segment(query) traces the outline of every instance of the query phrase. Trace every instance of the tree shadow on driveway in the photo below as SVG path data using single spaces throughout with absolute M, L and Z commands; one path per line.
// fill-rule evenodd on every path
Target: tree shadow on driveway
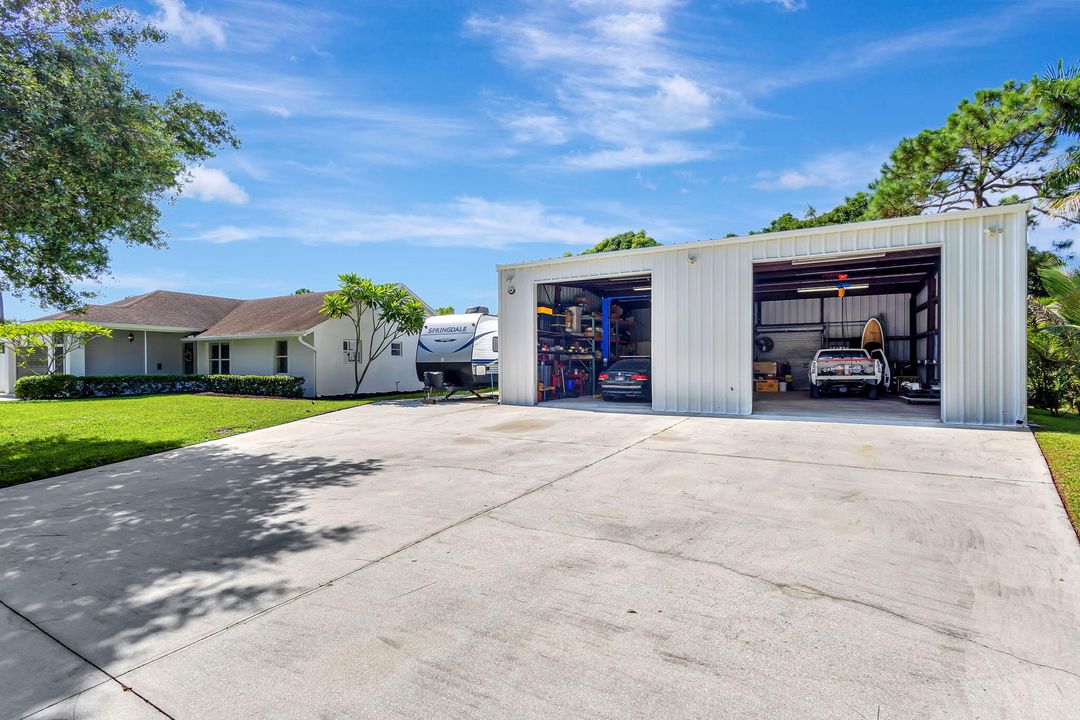
M 339 521 L 350 513 L 337 513 L 338 524 L 323 524 L 304 512 L 311 497 L 320 490 L 355 487 L 383 467 L 380 459 L 347 460 L 270 451 L 243 452 L 216 442 L 0 490 L 0 599 L 114 675 L 195 640 L 317 584 L 318 568 L 298 557 L 326 546 L 347 543 L 368 530 L 364 525 Z M 48 668 L 26 667 L 15 650 L 0 655 L 0 717 L 18 717 L 85 689 L 85 679 L 49 677 Z

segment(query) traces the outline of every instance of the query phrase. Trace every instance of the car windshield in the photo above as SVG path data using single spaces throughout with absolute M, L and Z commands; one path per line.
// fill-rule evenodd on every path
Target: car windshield
M 817 359 L 823 360 L 867 359 L 866 351 L 851 349 L 839 349 L 837 350 L 824 350 L 820 352 Z
M 650 362 L 646 359 L 624 359 L 616 362 L 609 368 L 609 372 L 648 372 L 650 368 Z

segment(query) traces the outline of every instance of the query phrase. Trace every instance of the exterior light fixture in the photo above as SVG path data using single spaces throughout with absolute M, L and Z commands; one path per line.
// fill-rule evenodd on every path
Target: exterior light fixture
M 887 253 L 881 252 L 866 254 L 868 253 L 855 254 L 848 254 L 831 256 L 826 258 L 799 258 L 791 261 L 791 265 L 806 265 L 832 263 L 850 260 L 860 260 L 885 257 Z
M 689 255 L 688 258 L 688 263 L 691 265 L 695 265 L 697 261 L 697 257 L 694 255 Z
M 985 228 L 985 234 L 988 239 L 996 239 L 1004 235 L 1004 228 L 999 225 L 992 225 Z
M 802 288 L 797 289 L 798 294 L 799 293 L 834 292 L 838 290 L 838 286 L 834 285 L 822 286 Z M 856 283 L 854 284 L 849 284 L 844 286 L 843 289 L 848 290 L 869 289 L 869 283 Z
M 129 332 L 127 335 L 127 339 L 129 343 L 133 343 L 135 338 L 133 333 Z

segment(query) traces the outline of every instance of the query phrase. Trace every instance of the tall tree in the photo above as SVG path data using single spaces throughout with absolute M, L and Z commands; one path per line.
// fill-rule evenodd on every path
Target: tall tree
M 187 170 L 211 157 L 221 145 L 239 146 L 236 136 L 225 116 L 176 91 L 161 100 L 138 88 L 124 67 L 142 45 L 164 42 L 165 34 L 133 14 L 117 8 L 96 9 L 86 0 L 0 0 L 0 290 L 62 308 L 80 305 L 90 294 L 76 290 L 75 283 L 97 279 L 109 269 L 109 245 L 116 241 L 152 247 L 163 247 L 164 234 L 159 225 L 159 202 L 180 192 Z
M 1035 201 L 1037 211 L 1066 222 L 1077 222 L 1080 218 L 1057 202 L 1076 188 L 1068 181 L 1080 167 L 1080 156 L 1074 146 L 1066 145 L 1078 128 L 1068 112 L 1069 103 L 1080 99 L 1080 86 L 1072 85 L 1076 72 L 1067 72 L 1066 77 L 1052 86 L 1060 103 L 1048 100 L 1047 83 L 1037 78 L 1029 83 L 1010 81 L 998 89 L 979 90 L 971 100 L 964 99 L 941 128 L 926 130 L 911 138 L 903 138 L 882 169 L 882 175 L 872 186 L 875 192 L 870 210 L 883 217 L 913 215 L 929 210 L 941 212 L 953 209 L 992 207 L 1006 198 L 1011 202 Z
M 441 307 L 437 307 L 435 311 L 437 315 L 451 315 L 455 314 L 455 308 L 452 306 L 445 306 Z
M 580 255 L 657 246 L 661 244 L 652 238 L 642 229 L 635 233 L 629 231 L 604 239 L 591 248 L 582 251 Z
M 371 280 L 352 273 L 339 274 L 340 288 L 325 297 L 321 312 L 331 318 L 349 318 L 355 331 L 355 344 L 351 350 L 355 384 L 354 393 L 359 393 L 361 385 L 373 362 L 403 336 L 420 334 L 427 315 L 424 305 L 400 285 L 395 283 L 376 284 Z

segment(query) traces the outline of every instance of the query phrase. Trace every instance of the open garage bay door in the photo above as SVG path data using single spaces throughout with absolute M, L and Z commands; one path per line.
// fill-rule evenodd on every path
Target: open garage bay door
M 939 390 L 938 358 L 940 257 L 939 248 L 922 248 L 915 250 L 866 252 L 757 263 L 754 270 L 755 412 L 810 417 L 937 418 Z M 820 349 L 862 349 L 864 326 L 873 318 L 884 328 L 884 360 L 890 371 L 874 381 L 849 375 L 815 380 L 822 398 L 811 398 L 811 364 Z M 913 397 L 912 387 L 924 388 L 926 397 Z

